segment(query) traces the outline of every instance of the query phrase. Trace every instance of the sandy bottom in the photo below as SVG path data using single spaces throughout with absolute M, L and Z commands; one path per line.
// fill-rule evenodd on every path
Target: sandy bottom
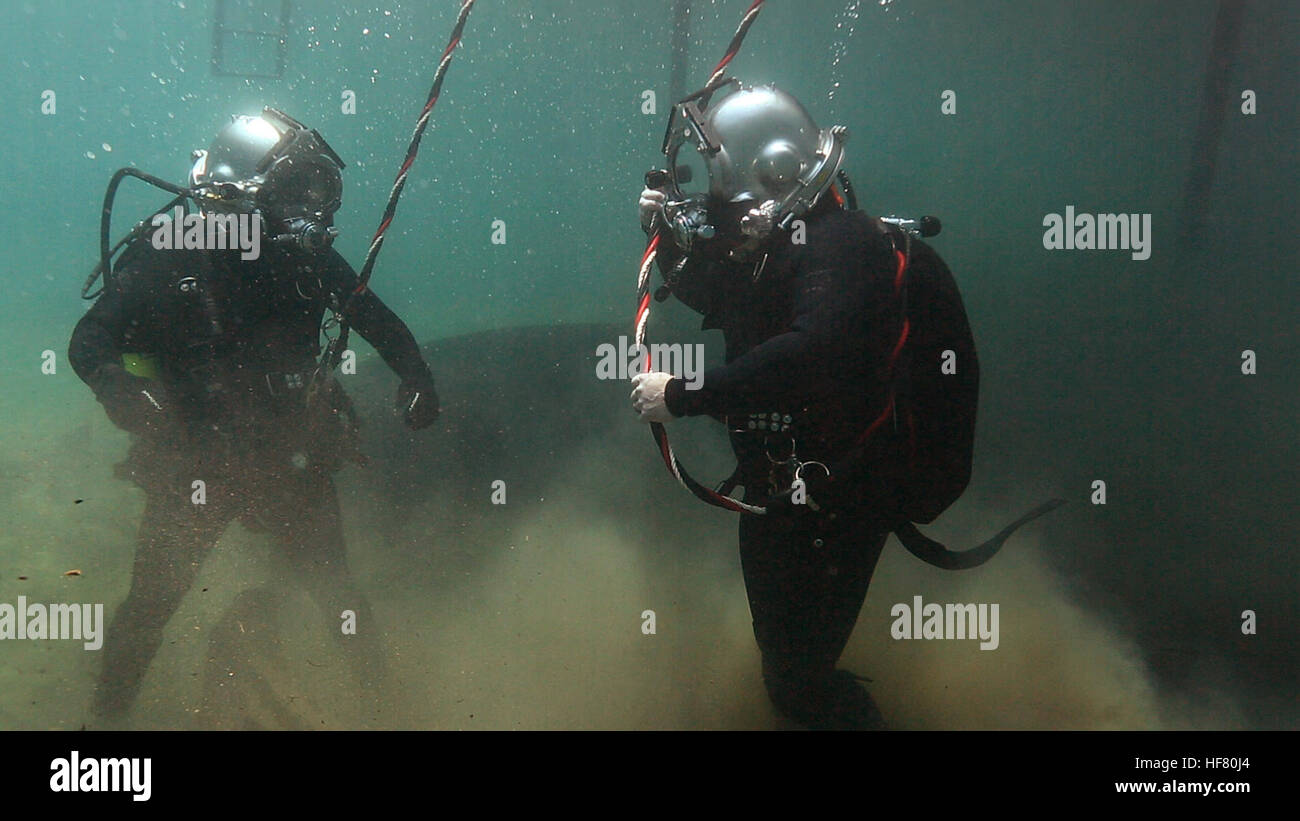
M 357 626 L 363 635 L 381 634 L 392 664 L 385 685 L 363 688 L 337 639 L 341 614 L 322 613 L 262 537 L 232 526 L 205 563 L 198 582 L 171 623 L 133 711 L 118 726 L 133 728 L 373 728 L 504 729 L 787 728 L 764 695 L 736 550 L 734 518 L 693 501 L 661 472 L 641 430 L 631 423 L 616 435 L 578 447 L 546 490 L 479 513 L 460 510 L 461 497 L 437 493 L 414 504 L 392 505 L 355 470 L 340 476 L 351 567 L 374 607 L 376 623 Z M 841 665 L 873 679 L 872 691 L 890 725 L 899 729 L 1129 729 L 1240 726 L 1228 697 L 1200 710 L 1160 697 L 1122 625 L 1109 623 L 1072 598 L 1045 564 L 1031 524 L 990 565 L 964 573 L 945 573 L 922 565 L 891 540 Z M 0 438 L 26 444 L 3 455 L 4 529 L 0 534 L 0 601 L 103 602 L 109 615 L 124 599 L 143 493 L 110 473 L 127 444 L 87 397 L 70 396 L 68 417 L 86 420 L 70 430 L 52 423 L 0 429 Z M 13 729 L 104 727 L 88 711 L 101 656 L 72 641 L 0 642 L 0 728 Z M 890 607 L 918 595 L 926 602 L 979 602 L 1000 604 L 1000 647 L 982 652 L 975 641 L 898 641 L 890 637 Z M 974 497 L 962 500 L 929 532 L 965 547 L 1015 517 L 1020 509 L 984 507 Z M 655 611 L 655 633 L 642 632 L 646 610 Z

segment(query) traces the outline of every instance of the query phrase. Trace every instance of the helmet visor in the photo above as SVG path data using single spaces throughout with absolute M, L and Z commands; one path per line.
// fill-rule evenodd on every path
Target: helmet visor
M 709 187 L 709 172 L 703 156 L 699 152 L 697 143 L 693 140 L 683 139 L 672 148 L 669 155 L 670 176 L 675 197 L 680 200 L 707 195 Z
M 261 190 L 261 203 L 266 210 L 278 217 L 317 215 L 329 215 L 338 210 L 341 203 L 342 182 L 338 167 L 326 157 L 318 155 L 284 157 L 276 161 L 267 172 L 266 181 Z
M 740 87 L 735 79 L 727 79 L 711 88 L 707 87 L 683 99 L 672 107 L 662 151 L 668 159 L 674 193 L 679 200 L 708 194 L 710 189 L 710 167 L 705 158 L 715 155 L 721 147 L 706 122 L 706 111 L 715 95 L 725 97 Z

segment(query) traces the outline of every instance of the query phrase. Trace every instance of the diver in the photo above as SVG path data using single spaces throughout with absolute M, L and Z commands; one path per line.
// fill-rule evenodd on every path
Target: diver
M 696 389 L 664 372 L 648 372 L 633 378 L 632 405 L 642 421 L 665 423 L 682 416 L 710 415 L 726 424 L 738 466 L 720 493 L 744 486 L 744 503 L 766 507 L 766 514 L 741 513 L 738 545 L 766 691 L 780 712 L 806 727 L 825 729 L 884 729 L 883 718 L 858 676 L 835 667 L 855 624 L 884 543 L 904 516 L 899 464 L 908 440 L 908 418 L 880 412 L 895 409 L 889 352 L 900 339 L 896 287 L 902 253 L 911 278 L 952 277 L 939 255 L 909 232 L 850 207 L 851 187 L 841 174 L 847 130 L 839 127 L 820 129 L 795 97 L 769 86 L 745 87 L 733 79 L 689 97 L 675 105 L 664 143 L 669 170 L 650 173 L 639 203 L 642 229 L 659 237 L 657 259 L 666 284 L 656 296 L 662 300 L 670 293 L 703 317 L 703 328 L 723 331 L 726 364 L 706 370 Z M 964 314 L 951 320 L 966 328 Z
M 400 378 L 396 410 L 412 430 L 430 426 L 441 412 L 433 378 L 409 329 L 372 291 L 357 288 L 358 276 L 333 246 L 333 216 L 341 205 L 343 162 L 316 131 L 270 107 L 257 116 L 235 116 L 205 151 L 196 151 L 188 189 L 168 187 L 199 203 L 184 232 L 156 214 L 152 225 L 141 222 L 116 265 L 103 261 L 104 290 L 74 329 L 69 360 L 115 425 L 132 434 L 132 444 L 116 475 L 134 481 L 146 494 L 129 591 L 108 629 L 93 710 L 102 717 L 122 716 L 131 705 L 168 622 L 193 584 L 203 559 L 234 520 L 275 540 L 326 615 L 353 610 L 362 629 L 361 653 L 347 653 L 365 682 L 381 682 L 386 666 L 368 603 L 347 570 L 338 498 L 332 475 L 347 462 L 363 463 L 352 406 L 327 361 L 319 360 L 321 334 L 343 321 L 356 328 Z M 261 233 L 250 238 L 231 235 L 249 226 Z

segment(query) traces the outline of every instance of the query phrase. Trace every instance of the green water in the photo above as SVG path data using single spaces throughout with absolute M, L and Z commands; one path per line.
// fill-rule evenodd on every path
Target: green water
M 869 213 L 938 214 L 946 227 L 933 243 L 959 281 L 984 368 L 972 487 L 928 532 L 967 547 L 1049 495 L 1072 503 L 1021 533 L 994 564 L 946 576 L 888 546 L 843 662 L 870 677 L 884 715 L 899 728 L 1294 728 L 1300 628 L 1296 566 L 1297 354 L 1296 3 L 1249 3 L 1230 65 L 1214 181 L 1202 206 L 1209 227 L 1191 243 L 1180 237 L 1187 178 L 1207 157 L 1194 152 L 1216 6 L 1213 2 L 767 2 L 732 69 L 747 82 L 774 82 L 799 97 L 820 124 L 849 127 L 847 168 Z M 704 507 L 674 486 L 627 407 L 626 386 L 595 380 L 593 330 L 547 339 L 538 326 L 609 325 L 630 334 L 637 260 L 644 244 L 635 207 L 643 172 L 656 164 L 669 102 L 671 1 L 480 0 L 472 13 L 374 275 L 373 288 L 425 343 L 448 410 L 417 479 L 394 480 L 387 460 L 338 476 L 352 572 L 371 600 L 392 658 L 393 683 L 367 699 L 330 639 L 337 616 L 319 611 L 263 537 L 232 527 L 207 560 L 151 668 L 127 727 L 650 728 L 785 728 L 763 695 L 730 516 Z M 214 1 L 7 2 L 0 23 L 0 59 L 9 92 L 0 144 L 0 234 L 6 242 L 0 405 L 0 601 L 102 602 L 110 614 L 126 595 L 143 494 L 111 473 L 128 444 L 65 361 L 69 335 L 86 306 L 76 293 L 96 259 L 102 190 L 113 170 L 129 164 L 178 183 L 229 116 L 274 105 L 320 131 L 347 163 L 338 249 L 359 268 L 457 11 L 453 0 L 367 5 L 293 2 L 282 77 L 255 80 L 213 73 Z M 0 641 L 0 729 L 85 726 L 101 655 L 70 641 Z M 889 637 L 891 604 L 912 599 L 1001 602 L 1002 644 L 991 654 L 959 642 L 896 642 Z M 1152 214 L 1151 259 L 1137 262 L 1125 251 L 1046 251 L 1042 218 L 1066 210 Z M 702 86 L 748 3 L 692 2 L 685 88 Z M 697 419 L 673 430 L 682 457 L 711 480 L 728 469 L 720 429 Z M 684 307 L 656 306 L 651 337 L 722 346 Z M 115 236 L 167 198 L 131 181 L 117 200 Z M 365 387 L 373 442 L 400 424 L 383 412 L 396 380 L 378 374 Z M 590 379 L 557 380 L 551 365 L 592 360 Z M 534 335 L 456 343 L 453 337 L 523 327 Z M 488 503 L 492 476 L 513 488 L 505 506 Z M 230 48 L 233 67 L 275 60 L 267 48 L 244 57 Z M 474 420 L 513 419 L 508 437 Z M 1242 611 L 1257 612 L 1257 633 L 1242 634 Z M 1241 113 L 1240 93 L 1254 91 L 1258 113 Z M 1245 349 L 1257 354 L 1258 373 L 1241 374 Z M 656 634 L 642 633 L 644 610 L 657 612 Z M 1091 503 L 1097 479 L 1107 482 L 1107 504 Z M 356 114 L 342 113 L 344 91 L 356 92 Z M 942 113 L 944 90 L 955 92 L 955 114 Z M 44 91 L 55 92 L 55 113 L 41 113 Z M 657 111 L 643 113 L 644 91 L 657 94 Z

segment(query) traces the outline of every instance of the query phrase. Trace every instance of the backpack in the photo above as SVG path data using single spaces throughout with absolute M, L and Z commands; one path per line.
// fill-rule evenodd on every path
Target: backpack
M 892 240 L 899 267 L 894 281 L 899 310 L 899 345 L 884 355 L 894 357 L 890 394 L 902 444 L 896 457 L 900 463 L 894 466 L 901 514 L 910 522 L 930 523 L 960 497 L 970 481 L 978 400 L 979 366 L 974 340 L 959 291 L 953 275 L 937 254 L 899 227 L 872 220 Z M 887 409 L 859 440 L 864 442 L 889 414 Z
M 877 224 L 891 236 L 897 262 L 894 293 L 898 300 L 899 338 L 887 355 L 890 389 L 888 406 L 859 439 L 860 446 L 891 415 L 897 419 L 902 447 L 895 448 L 894 477 L 901 521 L 892 530 L 906 549 L 918 558 L 940 569 L 959 570 L 980 566 L 994 556 L 1015 530 L 1065 503 L 1063 499 L 1049 499 L 1007 525 L 989 539 L 969 550 L 955 551 L 921 533 L 913 523 L 931 523 L 962 494 L 970 481 L 978 395 L 979 367 L 973 338 L 958 288 L 950 271 L 936 254 L 899 227 L 876 220 Z

